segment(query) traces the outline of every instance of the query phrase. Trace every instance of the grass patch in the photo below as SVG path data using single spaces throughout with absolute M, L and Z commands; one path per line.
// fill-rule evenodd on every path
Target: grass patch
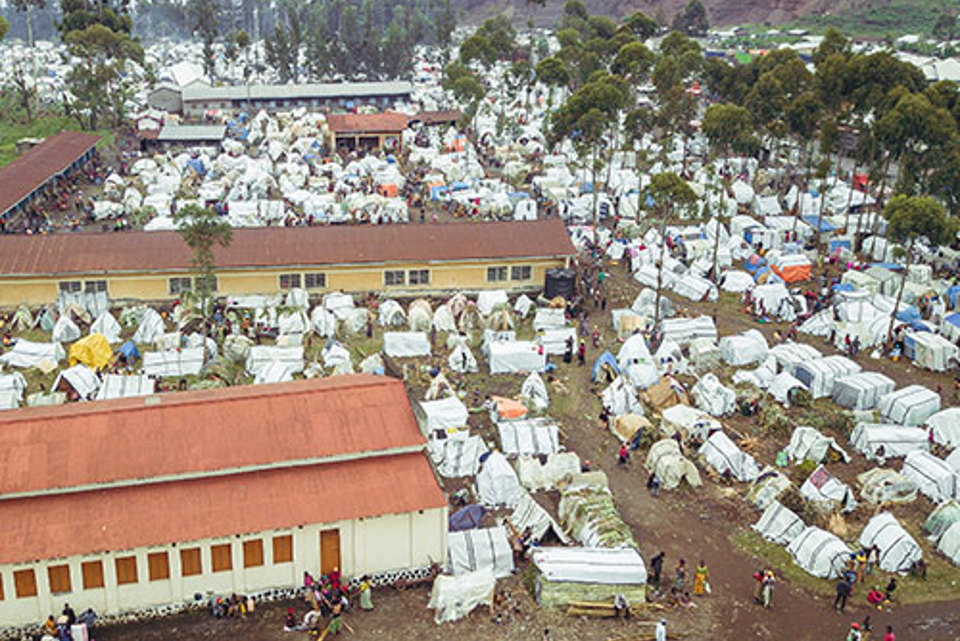
M 742 529 L 730 535 L 729 539 L 738 550 L 758 561 L 755 565 L 762 565 L 772 569 L 794 585 L 824 597 L 832 597 L 835 593 L 833 582 L 814 577 L 806 572 L 793 562 L 792 556 L 781 546 L 766 540 L 756 533 L 748 529 Z M 750 567 L 751 572 L 757 569 Z
M 11 162 L 17 157 L 16 142 L 23 138 L 44 138 L 64 130 L 77 131 L 83 130 L 75 119 L 63 115 L 47 114 L 36 117 L 30 124 L 13 122 L 6 120 L 0 121 L 0 166 L 5 166 Z M 103 137 L 97 146 L 102 149 L 113 145 L 115 138 L 115 132 L 109 128 L 92 132 Z

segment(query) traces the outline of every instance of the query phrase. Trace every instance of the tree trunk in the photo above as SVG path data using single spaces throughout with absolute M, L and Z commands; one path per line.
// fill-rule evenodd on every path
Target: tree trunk
M 657 266 L 657 282 L 655 299 L 654 322 L 655 327 L 659 325 L 660 308 L 659 305 L 661 299 L 662 289 L 662 273 L 666 244 L 665 240 L 666 220 L 665 212 L 661 209 L 660 244 L 660 254 Z
M 887 345 L 891 345 L 893 331 L 896 321 L 896 316 L 902 297 L 904 291 L 909 269 L 911 265 L 912 252 L 915 240 L 911 240 L 907 250 L 905 266 L 901 277 L 901 281 L 896 300 L 888 328 L 886 340 Z
M 32 20 L 32 3 L 28 1 L 26 4 L 26 9 L 25 13 L 28 45 L 32 50 L 34 47 L 34 40 Z M 35 59 L 35 58 L 31 53 L 31 57 Z M 34 68 L 34 77 L 36 71 Z
M 719 286 L 719 275 L 718 258 L 719 240 L 721 225 L 725 211 L 725 185 L 721 176 L 721 183 L 720 206 L 717 216 L 717 222 L 714 241 L 712 266 L 713 266 L 713 279 Z

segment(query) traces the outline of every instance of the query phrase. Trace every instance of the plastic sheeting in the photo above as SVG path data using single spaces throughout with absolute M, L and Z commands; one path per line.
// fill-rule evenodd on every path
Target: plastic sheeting
M 498 452 L 491 452 L 476 477 L 477 493 L 482 504 L 489 507 L 505 506 L 510 507 L 516 507 L 521 498 L 523 491 L 516 474 L 503 454 Z
M 108 343 L 113 344 L 119 342 L 122 329 L 118 321 L 108 312 L 104 312 L 94 320 L 90 328 L 90 335 L 97 333 L 104 335 Z
M 455 575 L 473 572 L 484 569 L 490 569 L 496 578 L 508 577 L 514 570 L 513 555 L 506 528 L 502 527 L 473 529 L 456 532 L 449 532 L 447 536 L 448 564 L 451 572 Z
M 895 387 L 895 382 L 885 375 L 874 372 L 861 372 L 835 380 L 831 396 L 833 401 L 839 405 L 848 409 L 861 411 L 874 409 L 879 402 L 881 396 L 893 391 Z
M 443 575 L 436 577 L 431 592 L 428 608 L 436 610 L 435 623 L 441 623 L 455 621 L 465 617 L 477 607 L 481 605 L 492 603 L 496 582 L 496 578 L 491 568 L 485 568 L 475 572 L 463 573 L 455 576 Z
M 77 393 L 82 400 L 93 400 L 96 396 L 98 390 L 100 386 L 100 381 L 91 369 L 82 364 L 79 364 L 61 371 L 54 383 L 52 389 L 56 390 L 60 387 L 61 381 L 66 381 Z
M 716 469 L 720 474 L 730 473 L 737 480 L 743 482 L 749 482 L 757 478 L 759 471 L 757 464 L 753 457 L 739 449 L 723 431 L 717 431 L 712 434 L 700 448 L 699 454 L 705 458 L 706 462 Z
M 463 344 L 458 344 L 448 357 L 447 362 L 449 368 L 453 371 L 459 373 L 475 373 L 479 371 L 477 360 L 469 348 Z
M 709 373 L 701 377 L 691 390 L 691 395 L 699 408 L 714 416 L 721 416 L 732 414 L 736 408 L 736 393 L 732 390 L 723 386 L 715 374 Z
M 575 583 L 594 583 L 616 585 L 645 585 L 648 577 L 644 562 L 638 551 L 633 549 L 561 548 L 537 548 L 533 554 L 533 562 L 545 580 L 554 582 Z
M 524 381 L 521 387 L 520 394 L 526 404 L 538 411 L 544 411 L 549 405 L 549 396 L 547 388 L 541 377 L 535 372 L 531 372 Z
M 488 352 L 488 360 L 491 374 L 526 372 L 543 372 L 546 367 L 546 355 L 540 352 L 540 349 L 536 343 L 528 341 L 494 341 L 487 346 Z
M 55 368 L 58 362 L 66 358 L 66 354 L 62 346 L 58 342 L 46 343 L 39 343 L 18 339 L 11 350 L 0 356 L 0 362 L 12 367 L 24 368 L 37 367 L 46 367 Z
M 908 571 L 912 564 L 922 558 L 922 550 L 913 538 L 906 532 L 893 515 L 888 512 L 883 512 L 871 518 L 859 537 L 859 543 L 867 549 L 875 545 L 880 549 L 879 560 L 879 566 L 881 570 L 888 572 L 903 572 Z
M 742 366 L 757 363 L 761 363 L 766 359 L 768 351 L 767 342 L 762 333 L 754 329 L 735 335 L 722 337 L 718 344 L 723 360 L 732 366 Z
M 940 410 L 941 402 L 940 395 L 929 389 L 920 385 L 910 385 L 899 390 L 891 392 L 881 397 L 878 406 L 882 421 L 907 426 L 916 426 L 921 425 Z
M 850 440 L 852 445 L 869 460 L 875 460 L 902 457 L 912 451 L 929 449 L 927 431 L 920 428 L 886 424 L 861 423 L 856 426 L 851 434 Z
M 246 362 L 246 371 L 254 377 L 264 367 L 274 362 L 282 363 L 293 373 L 302 372 L 304 367 L 304 348 L 300 346 L 285 347 L 262 345 L 251 346 Z
M 922 493 L 936 503 L 953 498 L 957 491 L 957 474 L 943 459 L 939 458 L 928 452 L 919 450 L 908 453 L 905 458 L 901 473 L 907 478 L 915 482 Z
M 529 493 L 525 493 L 519 504 L 507 519 L 512 526 L 514 530 L 521 533 L 530 528 L 533 542 L 540 542 L 549 531 L 554 532 L 560 542 L 564 544 L 569 544 L 569 538 L 562 529 L 544 508 L 537 503 Z
M 159 339 L 165 332 L 163 320 L 159 313 L 148 307 L 142 316 L 138 327 L 132 338 L 133 342 L 139 344 L 152 343 Z
M 74 321 L 64 314 L 57 321 L 52 332 L 52 341 L 62 343 L 67 343 L 75 341 L 80 338 L 81 334 L 80 330 Z
M 787 550 L 792 556 L 796 564 L 813 576 L 828 579 L 838 578 L 845 568 L 850 551 L 840 538 L 833 534 L 817 527 L 809 526 L 788 544 Z
M 851 511 L 857 506 L 852 492 L 848 486 L 829 473 L 823 465 L 819 465 L 799 488 L 800 495 L 806 499 L 815 503 L 837 504 L 845 513 Z
M 480 467 L 480 459 L 488 450 L 481 437 L 463 432 L 451 433 L 448 438 L 430 440 L 429 451 L 440 475 L 447 478 L 475 477 Z
M 172 377 L 180 377 L 199 374 L 204 364 L 204 351 L 202 347 L 153 352 L 146 352 L 143 356 L 143 372 L 149 376 Z
M 553 490 L 561 480 L 570 478 L 580 473 L 581 467 L 579 456 L 573 452 L 564 452 L 538 457 L 520 457 L 517 462 L 518 476 L 523 487 L 530 491 L 544 491 Z M 545 457 L 545 462 L 540 461 Z
M 553 420 L 543 418 L 500 422 L 498 426 L 501 449 L 508 456 L 528 456 L 553 454 L 560 451 L 559 432 L 558 426 Z
M 445 430 L 467 426 L 468 411 L 465 405 L 456 397 L 451 396 L 443 399 L 428 401 L 421 401 L 420 406 L 426 416 L 426 431 Z
M 805 530 L 805 525 L 800 517 L 777 501 L 773 501 L 767 506 L 758 522 L 750 526 L 757 532 L 766 539 L 781 545 L 788 545 Z
M 933 429 L 933 434 L 935 442 L 955 448 L 960 447 L 960 407 L 952 407 L 943 410 L 926 419 L 926 425 Z
M 114 374 L 106 374 L 97 393 L 97 400 L 108 400 L 112 399 L 145 396 L 155 393 L 155 381 L 146 375 L 136 375 L 130 376 Z
M 814 428 L 806 426 L 799 426 L 794 430 L 786 450 L 788 457 L 798 465 L 807 460 L 817 463 L 824 463 L 831 451 L 835 453 L 843 462 L 849 462 L 849 457 L 846 453 L 838 444 L 834 438 L 825 436 Z
M 669 438 L 658 441 L 650 447 L 645 463 L 646 469 L 657 476 L 660 481 L 662 490 L 674 490 L 685 480 L 691 487 L 698 487 L 703 484 L 696 466 L 682 455 L 679 445 L 676 440 Z
M 814 399 L 827 397 L 831 395 L 836 381 L 842 378 L 861 371 L 860 365 L 845 357 L 837 355 L 832 355 L 819 359 L 797 364 L 794 371 L 794 376 L 804 384 L 810 392 Z

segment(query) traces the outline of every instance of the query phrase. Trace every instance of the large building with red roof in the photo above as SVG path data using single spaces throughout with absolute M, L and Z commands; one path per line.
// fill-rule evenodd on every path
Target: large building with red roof
M 4 412 L 0 420 L 0 584 L 0 623 L 11 625 L 39 622 L 68 602 L 77 611 L 90 607 L 103 614 L 192 601 L 197 594 L 251 593 L 299 585 L 305 570 L 315 575 L 338 566 L 346 577 L 422 567 L 446 557 L 447 502 L 425 453 L 425 441 L 401 381 L 385 377 L 352 375 L 253 387 L 241 387 Z

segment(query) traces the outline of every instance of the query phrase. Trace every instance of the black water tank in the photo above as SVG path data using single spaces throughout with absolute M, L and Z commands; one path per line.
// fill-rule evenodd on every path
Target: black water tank
M 547 270 L 545 280 L 545 295 L 547 299 L 552 299 L 558 296 L 563 296 L 567 301 L 572 301 L 575 296 L 575 272 L 571 269 L 562 269 L 556 268 Z

